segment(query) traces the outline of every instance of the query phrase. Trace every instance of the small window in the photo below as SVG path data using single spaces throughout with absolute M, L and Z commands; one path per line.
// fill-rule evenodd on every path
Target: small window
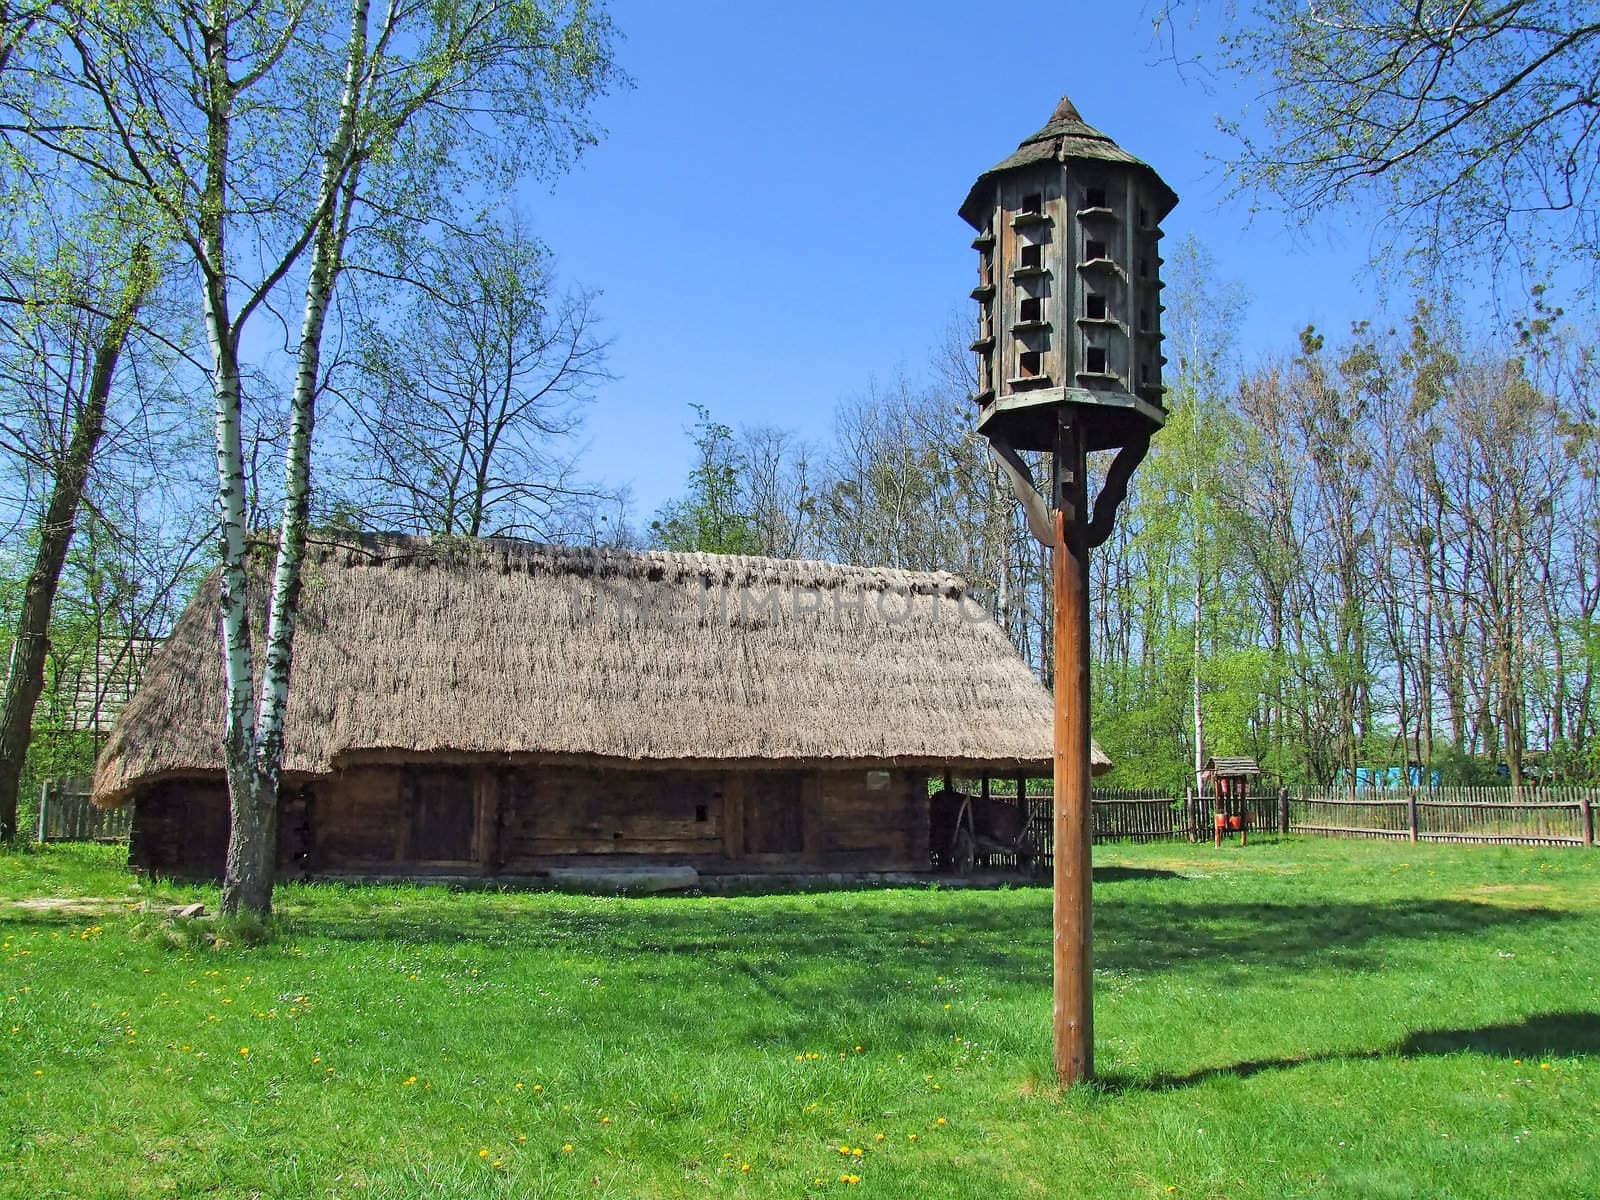
M 1021 246 L 1020 257 L 1020 265 L 1024 268 L 1041 268 L 1043 264 L 1043 246 L 1039 244 L 1029 244 Z
M 1027 297 L 1020 300 L 1019 318 L 1022 323 L 1038 322 L 1042 320 L 1042 299 L 1038 297 Z
M 1104 188 L 1091 187 L 1085 190 L 1085 207 L 1091 209 L 1107 207 L 1107 196 Z
M 1085 261 L 1094 261 L 1106 259 L 1108 255 L 1106 242 L 1089 238 L 1085 243 L 1085 250 L 1084 255 Z
M 1140 311 L 1140 330 L 1149 332 L 1152 328 L 1150 313 L 1149 309 L 1145 309 Z
M 1098 375 L 1106 373 L 1106 351 L 1100 347 L 1087 347 L 1085 354 L 1086 373 Z
M 1149 229 L 1148 210 L 1141 205 L 1138 209 L 1138 223 L 1141 228 Z
M 989 287 L 993 282 L 993 271 L 992 260 L 989 254 L 986 252 L 980 255 L 980 285 Z
M 1042 353 L 1038 351 L 1026 351 L 1020 354 L 1019 363 L 1020 376 L 1024 378 L 1034 378 L 1040 376 Z
M 1087 293 L 1085 297 L 1085 312 L 1088 319 L 1101 320 L 1106 318 L 1107 309 L 1105 296 L 1094 293 Z
M 1138 274 L 1140 278 L 1148 278 L 1148 260 L 1142 257 L 1138 259 L 1137 266 Z
M 1142 384 L 1148 384 L 1150 381 L 1150 370 L 1148 364 L 1141 364 L 1140 375 Z
M 705 804 L 697 804 L 695 808 L 695 821 L 698 823 L 704 823 L 708 821 L 708 806 Z
M 1042 193 L 1033 193 L 1024 196 L 1022 202 L 1020 211 L 1024 214 L 1038 214 L 1042 212 L 1043 198 Z

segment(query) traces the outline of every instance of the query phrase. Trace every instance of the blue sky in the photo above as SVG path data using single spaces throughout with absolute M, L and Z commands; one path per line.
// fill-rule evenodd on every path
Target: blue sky
M 1251 297 L 1239 330 L 1245 361 L 1289 348 L 1308 321 L 1336 335 L 1374 306 L 1366 233 L 1331 222 L 1309 237 L 1227 201 L 1214 157 L 1227 149 L 1214 118 L 1243 113 L 1251 95 L 1183 74 L 1163 58 L 1138 0 L 1020 9 L 930 0 L 918 3 L 732 3 L 614 0 L 621 64 L 635 81 L 596 109 L 605 138 L 553 187 L 526 188 L 516 202 L 554 249 L 563 282 L 597 289 L 617 380 L 601 389 L 587 419 L 587 471 L 634 489 L 636 520 L 682 489 L 692 447 L 684 430 L 698 401 L 729 425 L 779 424 L 823 440 L 837 402 L 899 372 L 918 376 L 948 319 L 968 316 L 974 265 L 970 233 L 955 211 L 975 177 L 1045 122 L 1059 96 L 1069 93 L 1086 119 L 1158 169 L 1182 199 L 1165 226 L 1169 249 L 1192 232 L 1213 252 L 1221 277 L 1241 280 Z

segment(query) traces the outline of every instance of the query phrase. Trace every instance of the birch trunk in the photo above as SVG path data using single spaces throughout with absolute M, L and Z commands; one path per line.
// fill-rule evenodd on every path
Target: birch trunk
M 264 663 L 249 743 L 239 747 L 245 760 L 236 774 L 230 757 L 229 774 L 232 822 L 221 908 L 226 915 L 242 909 L 269 914 L 277 864 L 277 820 L 293 645 L 309 519 L 310 461 L 323 332 L 349 226 L 350 209 L 359 170 L 352 157 L 367 49 L 368 0 L 355 0 L 351 8 L 351 32 L 337 131 L 325 157 L 308 275 L 285 462 L 285 497 L 268 609 Z
M 0 712 L 0 841 L 13 839 L 17 833 L 18 788 L 32 731 L 32 719 L 43 687 L 49 625 L 61 575 L 97 449 L 104 432 L 110 390 L 116 366 L 138 312 L 150 292 L 154 279 L 148 252 L 142 245 L 133 252 L 128 278 L 116 310 L 96 351 L 88 389 L 75 420 L 65 456 L 57 471 L 40 530 L 39 543 L 25 591 Z

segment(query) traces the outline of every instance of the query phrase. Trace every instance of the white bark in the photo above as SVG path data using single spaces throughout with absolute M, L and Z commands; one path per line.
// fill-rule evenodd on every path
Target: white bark
M 257 714 L 255 756 L 258 773 L 271 781 L 274 794 L 281 772 L 283 733 L 309 509 L 310 456 L 324 327 L 348 230 L 348 199 L 354 191 L 359 168 L 352 160 L 367 54 L 369 6 L 367 0 L 352 0 L 349 46 L 336 135 L 325 157 L 319 196 L 319 227 L 313 240 L 285 459 L 285 496 L 267 628 L 266 655 Z

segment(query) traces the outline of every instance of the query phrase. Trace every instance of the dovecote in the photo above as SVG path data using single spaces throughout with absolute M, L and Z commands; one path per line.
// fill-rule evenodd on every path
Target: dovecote
M 1051 449 L 1060 405 L 1072 404 L 1095 410 L 1086 423 L 1090 450 L 1117 446 L 1163 425 L 1160 223 L 1178 200 L 1154 170 L 1085 122 L 1065 97 L 1042 129 L 1021 143 L 1016 152 L 980 176 L 959 211 L 978 233 L 971 243 L 979 258 L 979 280 L 971 295 L 978 309 L 977 332 L 971 347 L 978 359 L 979 430 L 1018 449 Z

